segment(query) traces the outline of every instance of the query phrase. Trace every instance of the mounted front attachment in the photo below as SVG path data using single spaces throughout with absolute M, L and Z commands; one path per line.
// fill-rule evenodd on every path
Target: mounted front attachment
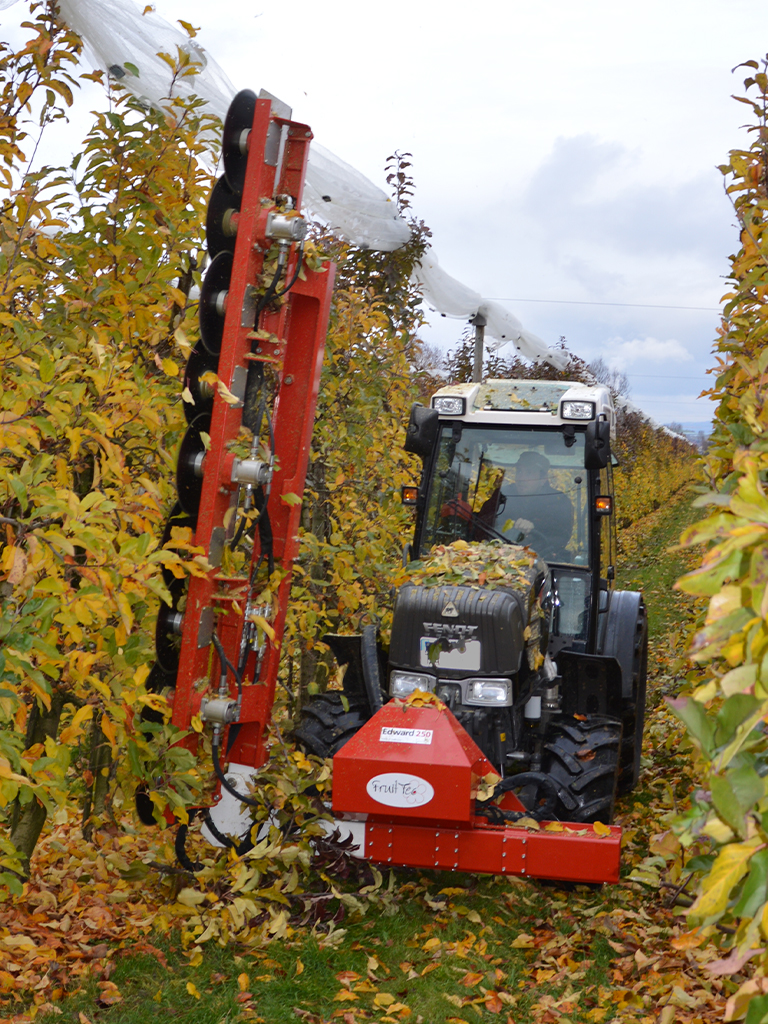
M 208 219 L 210 263 L 202 284 L 200 307 L 201 345 L 192 352 L 185 374 L 185 412 L 190 422 L 180 450 L 177 472 L 179 500 L 185 519 L 175 509 L 164 538 L 174 545 L 172 526 L 182 524 L 193 530 L 192 542 L 202 553 L 185 581 L 171 582 L 172 607 L 162 610 L 157 633 L 162 689 L 173 692 L 172 723 L 188 733 L 187 746 L 197 746 L 193 723 L 210 733 L 218 785 L 213 808 L 201 809 L 214 842 L 238 843 L 243 804 L 253 803 L 243 783 L 266 758 L 265 735 L 273 703 L 292 567 L 298 548 L 298 529 L 334 274 L 332 264 L 315 270 L 305 265 L 303 241 L 307 226 L 299 213 L 311 134 L 310 128 L 282 116 L 284 106 L 245 90 L 234 99 L 226 122 L 224 140 L 225 174 L 213 191 Z M 145 820 L 151 785 L 138 800 Z

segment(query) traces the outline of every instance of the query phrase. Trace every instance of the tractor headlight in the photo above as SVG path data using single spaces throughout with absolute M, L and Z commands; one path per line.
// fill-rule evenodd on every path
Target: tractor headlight
M 436 683 L 434 676 L 395 670 L 390 674 L 390 696 L 403 698 L 408 696 L 418 689 L 429 692 L 434 692 Z
M 432 408 L 442 415 L 453 415 L 460 416 L 465 414 L 465 399 L 462 397 L 446 396 L 437 396 L 432 398 Z
M 510 681 L 503 679 L 478 679 L 467 681 L 465 702 L 469 705 L 494 706 L 499 707 L 512 705 L 512 690 Z
M 571 420 L 592 420 L 595 416 L 595 403 L 591 401 L 563 401 L 561 404 L 561 418 Z

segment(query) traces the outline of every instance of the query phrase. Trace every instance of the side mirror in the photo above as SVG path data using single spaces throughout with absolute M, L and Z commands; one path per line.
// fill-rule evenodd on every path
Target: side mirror
M 597 470 L 606 468 L 610 459 L 610 425 L 607 419 L 599 419 L 588 424 L 586 429 L 585 446 L 585 468 L 589 470 Z
M 410 420 L 407 428 L 404 446 L 404 451 L 418 455 L 423 459 L 428 458 L 432 452 L 437 439 L 439 427 L 439 415 L 437 411 L 423 406 L 419 403 L 414 403 L 411 409 Z

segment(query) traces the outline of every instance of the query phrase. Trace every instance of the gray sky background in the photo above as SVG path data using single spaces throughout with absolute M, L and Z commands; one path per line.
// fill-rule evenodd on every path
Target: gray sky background
M 633 400 L 658 421 L 706 422 L 711 406 L 696 396 L 706 385 L 729 255 L 739 245 L 734 216 L 717 165 L 726 161 L 729 149 L 747 145 L 746 108 L 729 97 L 741 91 L 746 69 L 730 70 L 745 59 L 760 59 L 768 48 L 768 6 L 752 0 L 647 0 L 642 6 L 606 0 L 479 1 L 473 4 L 428 0 L 371 5 L 351 0 L 271 2 L 232 0 L 156 0 L 156 12 L 171 22 L 180 17 L 200 27 L 199 40 L 239 88 L 266 88 L 292 105 L 295 118 L 311 124 L 317 140 L 384 188 L 384 162 L 395 149 L 412 152 L 416 184 L 415 213 L 432 228 L 434 248 L 445 270 L 485 296 L 502 299 L 527 327 L 551 345 L 564 335 L 571 349 L 586 360 L 599 356 L 629 375 Z M 457 342 L 464 324 L 434 316 L 424 338 L 446 349 Z M 25 8 L 22 2 L 0 14 L 2 37 L 14 39 Z M 83 114 L 99 100 L 91 94 L 79 103 Z

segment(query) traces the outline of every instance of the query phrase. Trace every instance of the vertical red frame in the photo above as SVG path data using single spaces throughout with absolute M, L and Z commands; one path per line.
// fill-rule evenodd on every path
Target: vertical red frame
M 272 339 L 253 341 L 253 312 L 256 285 L 267 286 L 263 278 L 265 258 L 272 242 L 266 235 L 268 214 L 275 210 L 274 195 L 290 195 L 299 210 L 312 132 L 308 126 L 273 116 L 269 99 L 256 101 L 231 274 L 217 376 L 230 392 L 236 389 L 235 380 L 246 373 L 250 360 L 259 358 L 276 369 L 277 384 L 272 419 L 276 467 L 266 507 L 273 535 L 274 567 L 282 572 L 273 630 L 257 681 L 252 679 L 256 655 L 250 655 L 244 675 L 243 698 L 239 721 L 228 747 L 228 759 L 258 767 L 266 759 L 265 734 L 273 704 L 294 560 L 298 552 L 299 503 L 285 495 L 303 496 L 336 267 L 327 263 L 322 273 L 306 269 L 288 293 L 285 304 L 264 314 L 260 325 Z M 172 713 L 172 724 L 187 730 L 204 697 L 218 689 L 220 665 L 209 638 L 211 613 L 217 635 L 232 665 L 238 665 L 248 579 L 227 579 L 218 566 L 201 577 L 190 577 L 184 612 L 180 656 Z M 214 398 L 209 449 L 204 459 L 202 492 L 194 540 L 210 560 L 213 532 L 222 529 L 237 487 L 231 480 L 234 457 L 230 449 L 241 428 L 242 406 L 229 404 L 218 394 Z M 270 127 L 285 135 L 279 178 L 265 158 Z M 296 266 L 297 253 L 292 248 L 282 282 L 292 279 Z M 257 562 L 261 552 L 257 531 L 251 565 Z M 230 693 L 235 694 L 235 682 L 230 673 Z

